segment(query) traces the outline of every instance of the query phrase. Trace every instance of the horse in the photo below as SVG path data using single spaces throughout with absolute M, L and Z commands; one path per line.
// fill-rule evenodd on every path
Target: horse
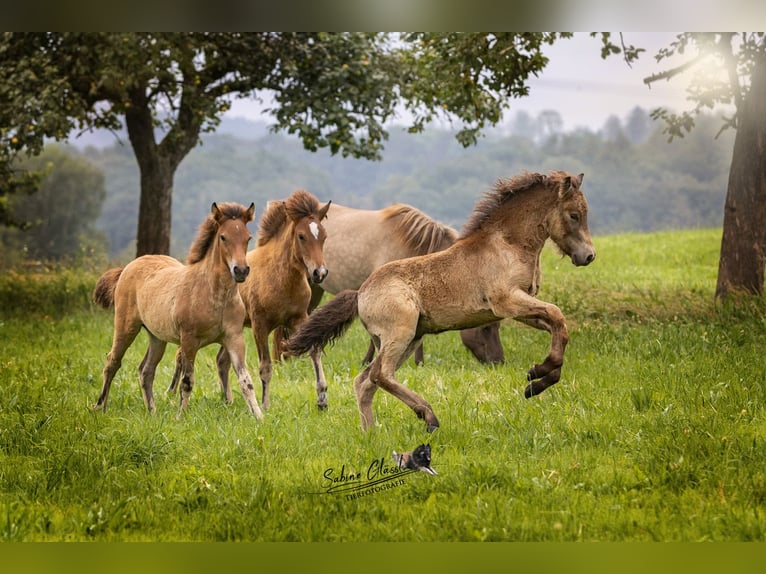
M 458 237 L 457 231 L 431 218 L 420 210 L 406 204 L 393 204 L 381 210 L 366 210 L 347 207 L 333 202 L 324 225 L 328 235 L 324 248 L 325 261 L 332 272 L 322 284 L 313 284 L 309 312 L 313 311 L 319 304 L 325 292 L 335 295 L 346 289 L 358 289 L 364 281 L 374 270 L 387 262 L 443 250 L 452 245 Z M 504 363 L 504 354 L 499 335 L 499 322 L 489 325 L 461 331 L 460 335 L 463 343 L 481 363 Z M 423 365 L 423 347 L 419 344 L 414 355 L 416 365 Z M 282 337 L 278 330 L 274 337 L 275 355 L 279 356 Z M 372 341 L 363 362 L 366 366 L 371 362 L 375 349 Z
M 107 270 L 98 280 L 93 293 L 94 301 L 106 309 L 114 307 L 114 331 L 113 342 L 103 372 L 103 388 L 94 409 L 105 410 L 112 381 L 120 367 L 123 356 L 143 327 L 148 332 L 149 346 L 139 368 L 140 385 L 145 405 L 152 414 L 156 410 L 153 395 L 153 384 L 156 368 L 164 353 L 168 342 L 180 345 L 177 356 L 181 385 L 179 418 L 187 407 L 194 383 L 194 361 L 199 348 L 218 342 L 226 352 L 237 374 L 240 386 L 250 412 L 259 419 L 263 416 L 254 393 L 253 384 L 245 361 L 246 351 L 242 328 L 246 309 L 237 288 L 251 274 L 246 258 L 248 244 L 252 237 L 246 225 L 254 218 L 255 204 L 247 208 L 235 203 L 213 203 L 210 213 L 200 226 L 189 252 L 186 265 L 171 257 L 163 255 L 144 255 L 121 267 Z
M 371 402 L 377 389 L 382 388 L 406 404 L 425 422 L 427 432 L 439 428 L 439 422 L 428 402 L 395 379 L 395 372 L 413 351 L 425 334 L 479 326 L 509 317 L 551 334 L 550 351 L 542 363 L 533 365 L 527 374 L 526 399 L 537 395 L 560 380 L 568 334 L 564 315 L 558 307 L 534 297 L 539 285 L 539 256 L 548 238 L 577 266 L 589 265 L 596 256 L 587 222 L 587 203 L 581 189 L 584 174 L 574 175 L 561 171 L 552 171 L 545 175 L 525 172 L 510 178 L 501 178 L 476 204 L 459 237 L 452 246 L 443 251 L 387 263 L 373 272 L 358 290 L 344 290 L 314 312 L 286 342 L 286 353 L 296 356 L 336 341 L 358 316 L 376 345 L 377 357 L 353 380 L 363 431 L 375 423 Z
M 311 295 L 310 283 L 318 285 L 329 275 L 324 261 L 323 248 L 327 235 L 322 223 L 326 216 L 331 202 L 321 206 L 317 198 L 307 191 L 300 189 L 292 193 L 286 200 L 269 202 L 259 224 L 256 247 L 247 254 L 247 264 L 258 273 L 251 273 L 240 285 L 239 292 L 246 308 L 245 326 L 251 326 L 260 362 L 259 372 L 263 390 L 262 403 L 264 410 L 270 407 L 270 383 L 272 376 L 272 363 L 269 351 L 269 334 L 279 326 L 291 331 L 306 319 Z M 317 404 L 320 411 L 327 408 L 327 386 L 321 360 L 321 349 L 316 349 L 311 355 L 316 377 Z M 229 400 L 231 396 L 228 380 L 228 374 L 231 362 L 222 348 L 216 359 L 219 377 L 224 396 Z M 173 392 L 178 378 L 176 373 L 167 391 Z

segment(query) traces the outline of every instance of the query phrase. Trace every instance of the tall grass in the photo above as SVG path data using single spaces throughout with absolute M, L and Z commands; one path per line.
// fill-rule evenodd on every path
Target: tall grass
M 551 251 L 545 251 L 541 298 L 557 303 L 567 316 L 571 335 L 561 382 L 534 399 L 523 399 L 526 369 L 548 353 L 549 335 L 509 322 L 500 329 L 507 360 L 503 366 L 478 365 L 453 332 L 427 338 L 424 367 L 407 362 L 397 373 L 400 380 L 427 398 L 443 426 L 430 436 L 409 408 L 381 391 L 375 397 L 377 424 L 369 433 L 362 433 L 351 383 L 368 342 L 359 323 L 325 355 L 330 407 L 325 413 L 316 411 L 312 368 L 307 358 L 277 364 L 272 385 L 272 407 L 261 422 L 249 416 L 240 393 L 231 406 L 222 402 L 215 377 L 215 348 L 204 349 L 197 361 L 197 382 L 188 411 L 177 420 L 177 397 L 162 399 L 172 372 L 172 349 L 160 365 L 156 379 L 157 414 L 146 414 L 138 387 L 136 370 L 147 344 L 143 334 L 129 351 L 113 384 L 108 412 L 91 411 L 100 389 L 100 372 L 111 341 L 111 314 L 87 308 L 57 315 L 9 313 L 0 318 L 0 540 L 383 541 L 734 541 L 765 540 L 766 488 L 766 366 L 762 354 L 766 325 L 766 307 L 761 300 L 737 306 L 713 304 L 720 230 L 600 237 L 597 260 L 588 268 L 575 268 Z M 371 466 L 393 467 L 391 451 L 409 450 L 422 442 L 430 442 L 436 476 L 416 472 L 399 477 L 404 483 L 352 498 L 328 492 L 328 475 L 367 473 Z M 257 358 L 247 330 L 250 371 L 257 374 Z

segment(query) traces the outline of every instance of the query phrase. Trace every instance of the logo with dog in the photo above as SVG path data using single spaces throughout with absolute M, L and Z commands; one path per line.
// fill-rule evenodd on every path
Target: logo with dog
M 405 485 L 407 475 L 417 472 L 424 472 L 431 475 L 438 475 L 432 465 L 430 444 L 421 444 L 411 451 L 400 453 L 394 450 L 392 454 L 392 464 L 383 457 L 374 459 L 363 471 L 348 470 L 344 463 L 340 468 L 332 467 L 327 468 L 322 474 L 323 488 L 322 493 L 327 494 L 344 496 L 347 500 L 353 500 L 374 494 L 378 494 Z

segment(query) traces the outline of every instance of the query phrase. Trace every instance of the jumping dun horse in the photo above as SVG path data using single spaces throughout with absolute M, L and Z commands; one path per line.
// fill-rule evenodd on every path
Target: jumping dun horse
M 395 371 L 413 351 L 425 334 L 479 326 L 510 317 L 551 333 L 551 345 L 547 357 L 528 371 L 527 398 L 540 393 L 560 379 L 568 333 L 563 314 L 557 306 L 541 301 L 534 296 L 539 285 L 539 255 L 548 238 L 578 266 L 588 265 L 596 257 L 587 222 L 587 203 L 580 189 L 583 177 L 555 171 L 548 174 L 524 173 L 509 179 L 501 179 L 476 205 L 457 241 L 446 250 L 426 255 L 390 262 L 375 270 L 358 290 L 343 291 L 313 313 L 286 342 L 286 353 L 297 356 L 339 338 L 358 315 L 373 340 L 379 354 L 355 379 L 354 384 L 363 430 L 374 424 L 372 403 L 376 389 L 382 388 L 408 405 L 425 422 L 428 432 L 438 428 L 439 422 L 428 402 L 395 379 Z
M 160 255 L 145 255 L 134 260 L 124 267 L 108 270 L 99 278 L 93 295 L 95 302 L 106 308 L 114 307 L 114 338 L 103 372 L 103 388 L 94 409 L 106 409 L 110 386 L 125 353 L 143 326 L 148 333 L 149 347 L 139 367 L 140 385 L 147 410 L 154 412 L 153 384 L 156 368 L 164 353 L 168 342 L 178 344 L 179 375 L 182 380 L 179 416 L 187 407 L 194 383 L 194 361 L 199 348 L 215 343 L 220 344 L 234 366 L 243 395 L 252 414 L 262 418 L 245 360 L 246 351 L 243 336 L 245 308 L 237 288 L 249 275 L 250 268 L 246 260 L 247 248 L 251 236 L 246 224 L 253 220 L 255 209 L 254 203 L 247 208 L 235 203 L 213 203 L 210 214 L 201 225 L 189 252 L 186 266 L 171 257 Z
M 293 331 L 306 319 L 311 295 L 310 283 L 319 285 L 329 273 L 323 257 L 323 246 L 327 236 L 322 223 L 330 206 L 330 201 L 322 207 L 315 196 L 304 190 L 297 190 L 285 201 L 270 201 L 260 221 L 255 249 L 247 253 L 247 263 L 254 271 L 240 284 L 239 291 L 246 308 L 245 324 L 251 326 L 260 362 L 260 376 L 263 390 L 262 405 L 265 410 L 270 406 L 270 383 L 272 376 L 272 363 L 269 351 L 269 334 L 278 327 Z M 311 354 L 316 377 L 317 403 L 320 409 L 327 408 L 327 385 L 321 362 L 321 349 L 316 349 Z M 231 400 L 228 376 L 231 360 L 222 348 L 217 355 L 217 366 L 223 393 L 227 400 Z M 174 392 L 177 379 L 175 374 L 168 392 Z
M 335 295 L 346 289 L 358 289 L 374 270 L 388 262 L 443 250 L 452 245 L 458 237 L 457 231 L 434 220 L 418 209 L 404 204 L 393 204 L 381 210 L 365 210 L 346 207 L 333 203 L 328 212 L 324 225 L 328 235 L 324 248 L 325 261 L 332 272 L 322 284 L 313 284 L 309 313 L 318 306 L 325 291 Z M 503 363 L 504 355 L 499 336 L 499 323 L 495 322 L 489 325 L 461 331 L 460 335 L 464 344 L 481 363 Z M 423 348 L 420 344 L 414 352 L 415 364 L 423 364 Z M 374 354 L 374 346 L 371 342 L 363 364 L 369 364 Z M 275 354 L 279 352 L 280 336 L 275 337 Z

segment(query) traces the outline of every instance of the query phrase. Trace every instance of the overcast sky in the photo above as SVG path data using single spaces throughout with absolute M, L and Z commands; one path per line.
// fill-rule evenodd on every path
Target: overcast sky
M 550 61 L 539 77 L 530 79 L 530 96 L 514 100 L 504 119 L 511 120 L 517 111 L 523 110 L 535 116 L 542 110 L 557 110 L 564 120 L 564 129 L 568 131 L 578 126 L 585 126 L 595 131 L 601 128 L 608 117 L 613 114 L 623 120 L 636 105 L 649 111 L 661 105 L 679 111 L 687 108 L 685 87 L 688 78 L 682 76 L 669 82 L 663 81 L 648 87 L 643 83 L 643 78 L 663 69 L 665 65 L 656 63 L 654 56 L 659 48 L 668 46 L 675 36 L 675 32 L 650 33 L 628 32 L 623 35 L 625 43 L 646 48 L 639 61 L 629 67 L 619 55 L 602 60 L 600 54 L 600 39 L 590 37 L 588 33 L 576 33 L 573 39 L 557 41 L 553 46 L 545 47 L 544 52 Z M 228 113 L 229 117 L 241 116 L 270 122 L 270 117 L 260 115 L 261 105 L 251 100 L 236 100 Z M 619 43 L 619 35 L 613 34 L 614 41 Z

